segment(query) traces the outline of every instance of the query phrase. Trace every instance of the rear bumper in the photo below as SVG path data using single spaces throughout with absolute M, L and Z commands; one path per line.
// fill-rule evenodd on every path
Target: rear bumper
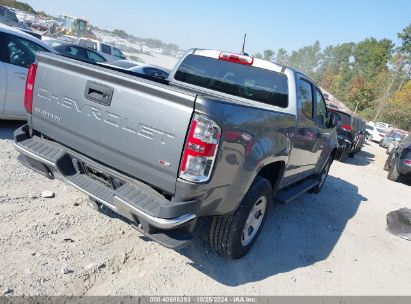
M 162 195 L 149 186 L 141 182 L 105 166 L 58 143 L 37 136 L 29 137 L 27 133 L 27 125 L 15 130 L 15 140 L 14 144 L 17 151 L 21 153 L 19 159 L 23 164 L 40 173 L 50 178 L 59 178 L 86 194 L 95 200 L 135 223 L 146 235 L 150 237 L 160 233 L 164 230 L 180 230 L 190 233 L 194 227 L 196 216 L 200 203 L 196 200 L 181 202 L 177 202 L 167 199 Z M 92 168 L 94 174 L 89 174 L 90 170 L 84 168 Z M 162 244 L 171 247 L 176 247 L 168 244 Z

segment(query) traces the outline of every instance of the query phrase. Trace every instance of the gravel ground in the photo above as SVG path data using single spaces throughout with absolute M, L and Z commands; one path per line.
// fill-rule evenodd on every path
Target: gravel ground
M 382 168 L 386 157 L 384 150 L 373 144 L 367 144 L 361 152 L 345 164 L 335 162 L 323 190 L 319 195 L 305 194 L 287 205 L 274 205 L 258 241 L 252 251 L 242 260 L 228 261 L 214 254 L 207 243 L 205 229 L 198 229 L 196 239 L 190 246 L 178 251 L 169 250 L 155 243 L 144 240 L 140 234 L 110 212 L 98 213 L 87 206 L 87 197 L 61 182 L 49 180 L 18 164 L 11 139 L 13 130 L 20 124 L 0 121 L 0 292 L 16 295 L 411 295 L 411 243 L 386 232 L 386 213 L 404 207 L 411 208 L 411 186 L 388 181 Z M 41 198 L 43 190 L 54 191 L 55 198 Z

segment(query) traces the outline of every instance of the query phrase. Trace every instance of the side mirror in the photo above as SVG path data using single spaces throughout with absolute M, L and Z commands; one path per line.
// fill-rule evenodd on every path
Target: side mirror
M 334 128 L 336 127 L 338 122 L 337 118 L 333 113 L 329 113 L 327 124 L 327 127 L 330 128 Z

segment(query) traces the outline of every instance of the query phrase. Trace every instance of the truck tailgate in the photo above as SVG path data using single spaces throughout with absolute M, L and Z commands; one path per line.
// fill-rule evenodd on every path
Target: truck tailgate
M 166 85 L 139 79 L 135 77 L 59 56 L 47 54 L 39 54 L 33 98 L 32 125 L 33 129 L 71 148 L 113 168 L 146 182 L 171 194 L 174 193 L 183 146 L 195 103 L 195 95 L 170 88 Z

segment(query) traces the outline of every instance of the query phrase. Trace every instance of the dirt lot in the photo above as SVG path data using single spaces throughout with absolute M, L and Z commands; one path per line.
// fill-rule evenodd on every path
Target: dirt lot
M 7 290 L 12 295 L 250 295 L 411 295 L 411 243 L 386 232 L 386 213 L 402 207 L 411 208 L 411 186 L 388 181 L 382 167 L 386 156 L 384 150 L 373 144 L 367 144 L 361 153 L 345 164 L 335 162 L 322 192 L 318 195 L 306 194 L 287 205 L 273 205 L 267 222 L 254 249 L 240 261 L 228 261 L 210 252 L 203 229 L 199 229 L 195 242 L 178 252 L 144 240 L 139 233 L 109 212 L 101 215 L 88 207 L 86 196 L 58 181 L 50 181 L 27 169 L 16 161 L 17 154 L 12 145 L 12 131 L 19 124 L 10 122 L 0 122 L 0 292 Z M 40 193 L 46 189 L 55 192 L 56 198 L 42 198 Z

